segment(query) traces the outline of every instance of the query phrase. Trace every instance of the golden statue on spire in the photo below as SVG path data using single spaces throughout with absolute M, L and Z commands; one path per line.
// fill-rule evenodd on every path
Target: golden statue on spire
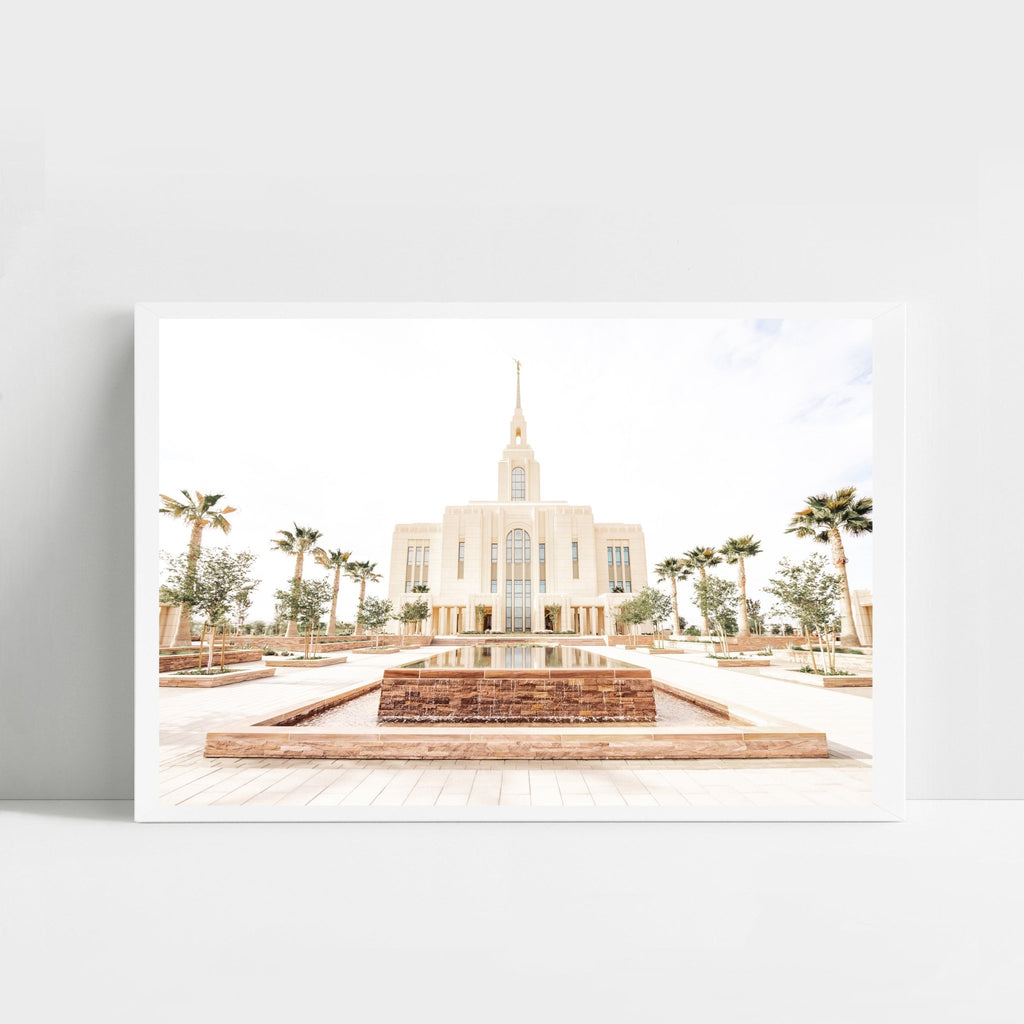
M 520 391 L 520 377 L 521 363 L 519 359 L 515 357 L 512 357 L 516 367 L 517 378 L 516 389 L 516 407 L 517 409 L 521 407 Z

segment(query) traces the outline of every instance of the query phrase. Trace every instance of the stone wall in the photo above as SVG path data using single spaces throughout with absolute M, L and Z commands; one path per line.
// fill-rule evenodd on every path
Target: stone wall
M 378 723 L 453 722 L 476 723 L 654 722 L 655 718 L 653 683 L 649 669 L 584 669 L 490 670 L 453 669 L 389 669 L 383 674 Z
M 306 637 L 263 636 L 241 636 L 229 637 L 229 643 L 239 649 L 257 649 L 270 648 L 276 651 L 305 651 Z M 353 635 L 331 638 L 323 638 L 317 645 L 317 653 L 328 653 L 374 647 L 378 645 L 378 639 L 364 634 L 358 637 Z M 379 647 L 390 646 L 416 647 L 429 645 L 433 638 L 429 636 L 407 636 L 383 635 L 379 638 Z
M 200 658 L 204 661 L 210 655 L 207 647 L 201 655 L 198 650 L 193 654 L 161 655 L 159 659 L 159 673 L 187 670 L 200 667 Z M 258 662 L 262 660 L 262 651 L 233 650 L 229 648 L 224 654 L 224 664 L 235 664 L 249 662 Z M 218 644 L 214 654 L 214 663 L 220 665 L 221 652 Z

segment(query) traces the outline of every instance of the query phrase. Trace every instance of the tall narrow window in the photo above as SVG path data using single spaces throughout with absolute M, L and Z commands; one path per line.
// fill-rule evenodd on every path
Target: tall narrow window
M 491 579 L 490 584 L 491 582 L 490 591 L 492 594 L 497 592 L 497 579 Z
M 415 560 L 417 565 L 420 565 L 422 561 L 422 547 L 417 546 L 415 552 Z
M 540 563 L 545 563 L 545 544 L 541 542 L 538 546 L 538 558 Z
M 464 578 L 465 548 L 465 541 L 459 541 L 458 558 L 458 571 L 457 575 L 460 579 Z
M 625 546 L 622 550 L 623 550 L 623 557 L 624 565 L 629 566 L 630 563 L 629 558 L 629 547 Z
M 622 551 L 621 547 L 615 547 L 616 565 L 622 565 Z
M 525 470 L 519 466 L 512 469 L 511 478 L 511 501 L 525 501 Z
M 530 594 L 530 534 L 521 528 L 508 531 L 506 538 L 506 629 L 515 632 L 529 631 L 531 627 Z
M 491 545 L 491 563 L 497 563 L 498 559 L 498 545 L 495 543 Z
M 611 565 L 613 564 L 613 549 L 610 545 L 607 548 L 607 556 L 608 564 Z
M 579 579 L 579 568 L 578 545 L 578 541 L 573 541 L 571 549 L 572 551 L 572 575 L 574 579 Z
M 425 565 L 429 564 L 429 546 L 425 546 L 423 549 L 423 564 Z
M 546 593 L 546 579 L 539 579 L 539 593 Z
M 407 564 L 412 566 L 414 563 L 414 547 L 409 545 L 408 549 Z

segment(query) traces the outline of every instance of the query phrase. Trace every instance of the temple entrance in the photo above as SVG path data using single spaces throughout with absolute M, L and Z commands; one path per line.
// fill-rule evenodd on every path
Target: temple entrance
M 484 632 L 489 632 L 492 628 L 492 613 L 485 613 L 483 616 L 483 621 L 482 628 Z

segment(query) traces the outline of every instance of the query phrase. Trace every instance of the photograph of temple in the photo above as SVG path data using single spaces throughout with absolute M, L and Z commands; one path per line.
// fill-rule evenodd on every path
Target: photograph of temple
M 446 507 L 440 523 L 401 523 L 394 528 L 389 569 L 389 598 L 396 608 L 426 595 L 431 613 L 422 631 L 436 636 L 465 632 L 526 633 L 551 631 L 595 635 L 616 634 L 615 608 L 628 595 L 648 585 L 643 529 L 636 523 L 596 523 L 592 507 L 544 497 L 541 486 L 541 468 L 528 441 L 526 418 L 521 404 L 521 367 L 517 360 L 515 404 L 506 445 L 497 466 L 495 498 Z

